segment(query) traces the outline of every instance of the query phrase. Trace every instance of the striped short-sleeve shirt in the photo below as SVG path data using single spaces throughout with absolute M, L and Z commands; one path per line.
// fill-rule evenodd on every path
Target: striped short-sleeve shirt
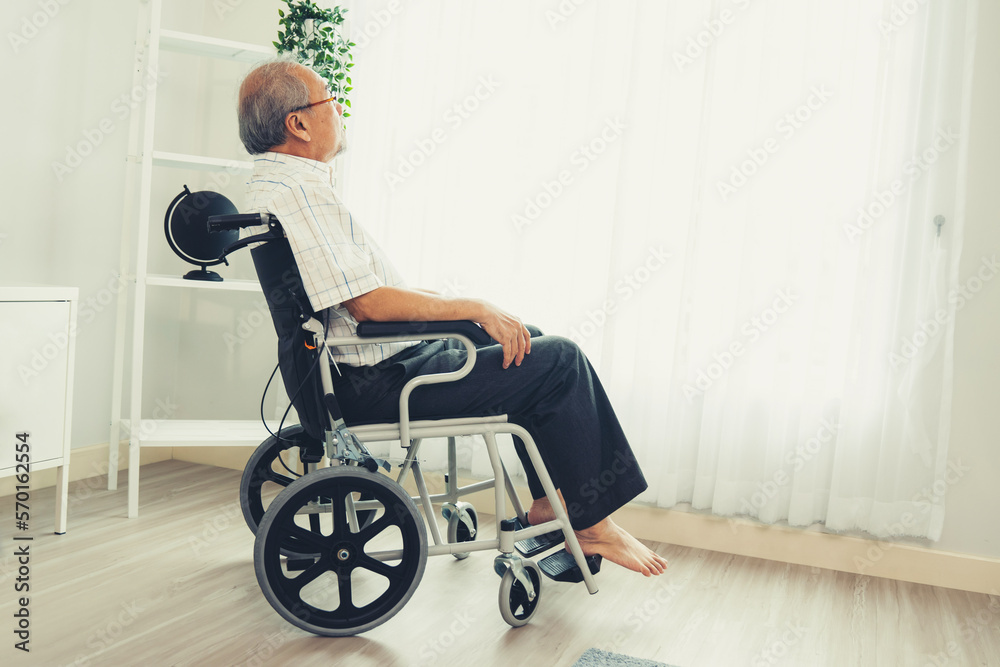
M 337 197 L 333 187 L 333 168 L 325 163 L 281 153 L 268 152 L 255 158 L 252 175 L 248 183 L 248 203 L 250 212 L 270 213 L 277 217 L 289 241 L 310 304 L 320 317 L 327 319 L 327 336 L 351 336 L 356 335 L 357 323 L 342 303 L 383 286 L 406 287 L 403 279 L 383 252 Z M 335 362 L 356 366 L 373 365 L 413 344 L 408 342 L 340 347 L 332 350 Z M 263 227 L 245 229 L 243 235 L 264 232 Z

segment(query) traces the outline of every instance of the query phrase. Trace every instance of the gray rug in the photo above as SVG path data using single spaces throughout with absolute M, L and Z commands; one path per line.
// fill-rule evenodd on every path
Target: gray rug
M 621 654 L 603 651 L 593 648 L 584 652 L 580 658 L 572 667 L 672 667 L 663 663 L 633 657 Z

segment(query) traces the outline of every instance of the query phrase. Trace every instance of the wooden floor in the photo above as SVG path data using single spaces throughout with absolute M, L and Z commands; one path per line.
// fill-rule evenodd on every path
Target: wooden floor
M 270 608 L 257 587 L 252 560 L 253 537 L 238 510 L 238 472 L 170 460 L 142 468 L 141 517 L 127 520 L 124 472 L 118 492 L 105 491 L 102 478 L 72 484 L 68 534 L 53 536 L 54 489 L 34 491 L 31 501 L 30 592 L 31 654 L 13 649 L 16 566 L 10 558 L 13 497 L 0 498 L 3 554 L 0 563 L 0 665 L 255 665 L 408 667 L 415 665 L 531 666 L 572 665 L 587 648 L 595 647 L 684 667 L 783 665 L 849 666 L 1000 665 L 1000 598 L 666 545 L 653 546 L 672 563 L 666 576 L 648 580 L 607 563 L 597 579 L 602 591 L 590 597 L 582 586 L 545 582 L 540 608 L 529 625 L 513 630 L 502 621 L 497 607 L 498 577 L 492 572 L 492 552 L 480 552 L 461 562 L 447 556 L 431 558 L 416 594 L 394 618 L 360 637 L 318 638 L 290 626 Z

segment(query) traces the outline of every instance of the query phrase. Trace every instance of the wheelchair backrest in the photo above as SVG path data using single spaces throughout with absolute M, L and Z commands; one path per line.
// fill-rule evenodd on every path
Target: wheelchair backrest
M 278 361 L 284 385 L 303 427 L 310 437 L 322 442 L 329 422 L 318 364 L 320 360 L 318 351 L 311 345 L 312 334 L 302 329 L 302 324 L 315 315 L 309 303 L 289 242 L 284 236 L 278 221 L 268 214 L 214 216 L 208 220 L 210 231 L 266 225 L 270 228 L 267 233 L 244 238 L 228 247 L 222 252 L 222 258 L 236 250 L 256 242 L 262 243 L 250 250 L 259 281 L 270 312 L 278 339 Z

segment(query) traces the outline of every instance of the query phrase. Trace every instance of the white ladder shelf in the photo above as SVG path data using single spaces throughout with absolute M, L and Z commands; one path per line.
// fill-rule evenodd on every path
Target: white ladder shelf
M 124 361 L 127 336 L 131 334 L 132 350 L 131 354 L 129 416 L 142 416 L 142 386 L 147 287 L 155 287 L 261 292 L 257 281 L 228 279 L 223 282 L 186 281 L 180 277 L 148 274 L 149 232 L 153 167 L 222 171 L 249 174 L 251 162 L 153 150 L 157 89 L 151 86 L 146 97 L 141 121 L 137 113 L 130 120 L 129 159 L 126 170 L 126 199 L 124 205 L 120 277 L 124 283 L 134 285 L 134 302 L 130 333 L 128 329 L 128 294 L 119 295 L 118 303 L 108 466 L 108 489 L 116 489 L 119 463 L 119 440 L 123 426 L 129 435 L 128 517 L 138 516 L 138 503 L 140 450 L 141 446 L 186 446 L 255 445 L 266 439 L 268 432 L 260 421 L 141 420 L 139 429 L 130 429 L 130 419 L 122 419 L 122 398 L 125 370 Z M 149 0 L 148 14 L 141 12 L 137 32 L 133 85 L 140 86 L 147 74 L 158 72 L 160 50 L 247 63 L 253 63 L 275 55 L 272 48 L 164 29 L 160 27 L 162 0 Z M 131 242 L 136 193 L 138 197 L 135 243 Z M 135 249 L 135 270 L 131 268 L 131 253 Z

